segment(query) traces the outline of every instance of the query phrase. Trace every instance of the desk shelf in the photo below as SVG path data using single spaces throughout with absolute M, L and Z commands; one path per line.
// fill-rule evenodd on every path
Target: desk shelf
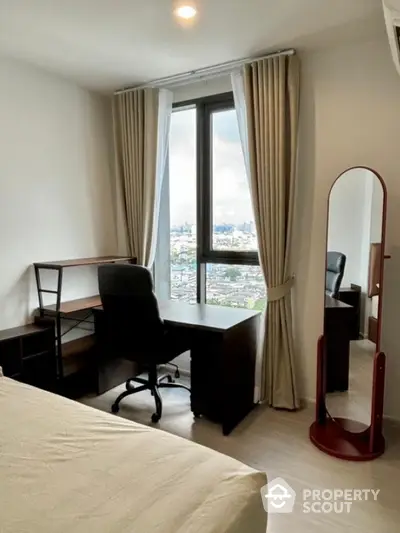
M 40 319 L 51 318 L 55 320 L 56 342 L 57 374 L 59 380 L 63 378 L 62 336 L 61 319 L 66 318 L 70 315 L 84 311 L 88 312 L 86 317 L 77 319 L 78 323 L 87 321 L 93 308 L 101 305 L 100 295 L 96 295 L 69 301 L 62 301 L 63 270 L 66 268 L 90 266 L 97 266 L 105 264 L 120 263 L 128 263 L 135 264 L 137 259 L 126 256 L 101 256 L 99 257 L 83 258 L 41 262 L 34 263 L 39 305 L 38 311 Z M 51 270 L 57 272 L 57 289 L 52 289 L 42 288 L 41 273 L 44 270 Z M 52 294 L 56 299 L 56 303 L 49 305 L 44 305 L 43 300 L 43 294 Z M 78 324 L 69 328 L 69 331 Z
M 101 300 L 99 295 L 93 296 L 69 301 L 61 302 L 58 312 L 62 314 L 68 314 L 90 309 L 101 305 Z M 56 316 L 57 312 L 57 303 L 52 305 L 44 306 L 43 309 L 47 316 Z
M 63 268 L 84 266 L 95 265 L 99 265 L 111 263 L 124 262 L 132 262 L 132 257 L 116 256 L 101 256 L 103 257 L 86 258 L 66 260 L 46 262 L 40 263 L 34 263 L 35 267 L 51 269 L 56 269 Z

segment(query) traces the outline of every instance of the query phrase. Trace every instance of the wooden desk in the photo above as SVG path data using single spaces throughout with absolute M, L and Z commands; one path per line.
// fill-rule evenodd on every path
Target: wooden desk
M 224 435 L 229 434 L 254 406 L 254 386 L 258 330 L 260 313 L 247 310 L 198 304 L 194 305 L 170 301 L 159 302 L 160 313 L 167 327 L 188 339 L 191 355 L 191 408 L 195 416 L 203 415 L 221 424 Z M 94 308 L 95 330 L 101 353 L 101 338 L 103 314 L 102 307 Z M 100 357 L 101 362 L 100 375 L 105 373 L 113 357 L 104 353 Z M 131 374 L 122 379 L 119 373 L 120 382 L 133 376 Z
M 352 335 L 352 326 L 354 323 L 355 308 L 336 299 L 326 295 L 325 298 L 325 321 L 324 325 L 326 360 L 326 392 L 343 391 L 347 391 L 349 386 L 349 372 L 350 342 Z
M 100 256 L 102 257 L 97 257 L 74 259 L 57 261 L 43 262 L 38 262 L 34 263 L 35 267 L 46 269 L 55 269 L 75 267 L 80 266 L 99 265 L 112 263 L 112 264 L 120 262 L 127 262 L 132 261 L 132 257 L 120 256 Z

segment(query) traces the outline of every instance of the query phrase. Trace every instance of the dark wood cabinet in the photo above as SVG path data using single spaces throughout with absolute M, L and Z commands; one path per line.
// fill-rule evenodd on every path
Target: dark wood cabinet
M 54 326 L 48 326 L 44 327 L 33 324 L 0 331 L 0 366 L 2 367 L 4 375 L 25 383 L 47 390 L 52 391 L 56 391 L 56 368 L 55 345 L 55 331 Z
M 352 284 L 351 287 L 345 288 L 340 289 L 338 299 L 342 302 L 353 307 L 354 311 L 350 326 L 350 340 L 360 340 L 361 322 L 361 287 L 357 285 Z
M 347 391 L 349 387 L 349 369 L 351 330 L 354 318 L 354 308 L 351 306 L 327 295 L 325 297 L 325 318 L 324 331 L 326 358 L 326 393 L 341 391 L 339 392 Z

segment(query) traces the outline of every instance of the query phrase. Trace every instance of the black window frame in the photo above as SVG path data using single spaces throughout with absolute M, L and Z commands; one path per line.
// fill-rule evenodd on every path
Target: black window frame
M 212 113 L 226 110 L 234 109 L 234 101 L 233 92 L 229 92 L 180 102 L 173 105 L 173 111 L 194 108 L 196 109 L 196 197 L 197 253 L 197 302 L 206 302 L 206 265 L 211 263 L 216 264 L 239 265 L 260 265 L 258 251 L 214 250 L 212 245 L 213 221 L 213 208 L 212 157 L 213 153 L 212 138 Z

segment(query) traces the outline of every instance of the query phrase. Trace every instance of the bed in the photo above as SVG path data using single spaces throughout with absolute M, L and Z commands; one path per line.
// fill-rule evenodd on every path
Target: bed
M 0 439 L 0 533 L 266 533 L 266 514 L 262 507 L 260 488 L 266 484 L 266 475 L 214 451 L 159 430 L 131 422 L 20 383 L 0 376 L 0 416 L 2 429 Z

